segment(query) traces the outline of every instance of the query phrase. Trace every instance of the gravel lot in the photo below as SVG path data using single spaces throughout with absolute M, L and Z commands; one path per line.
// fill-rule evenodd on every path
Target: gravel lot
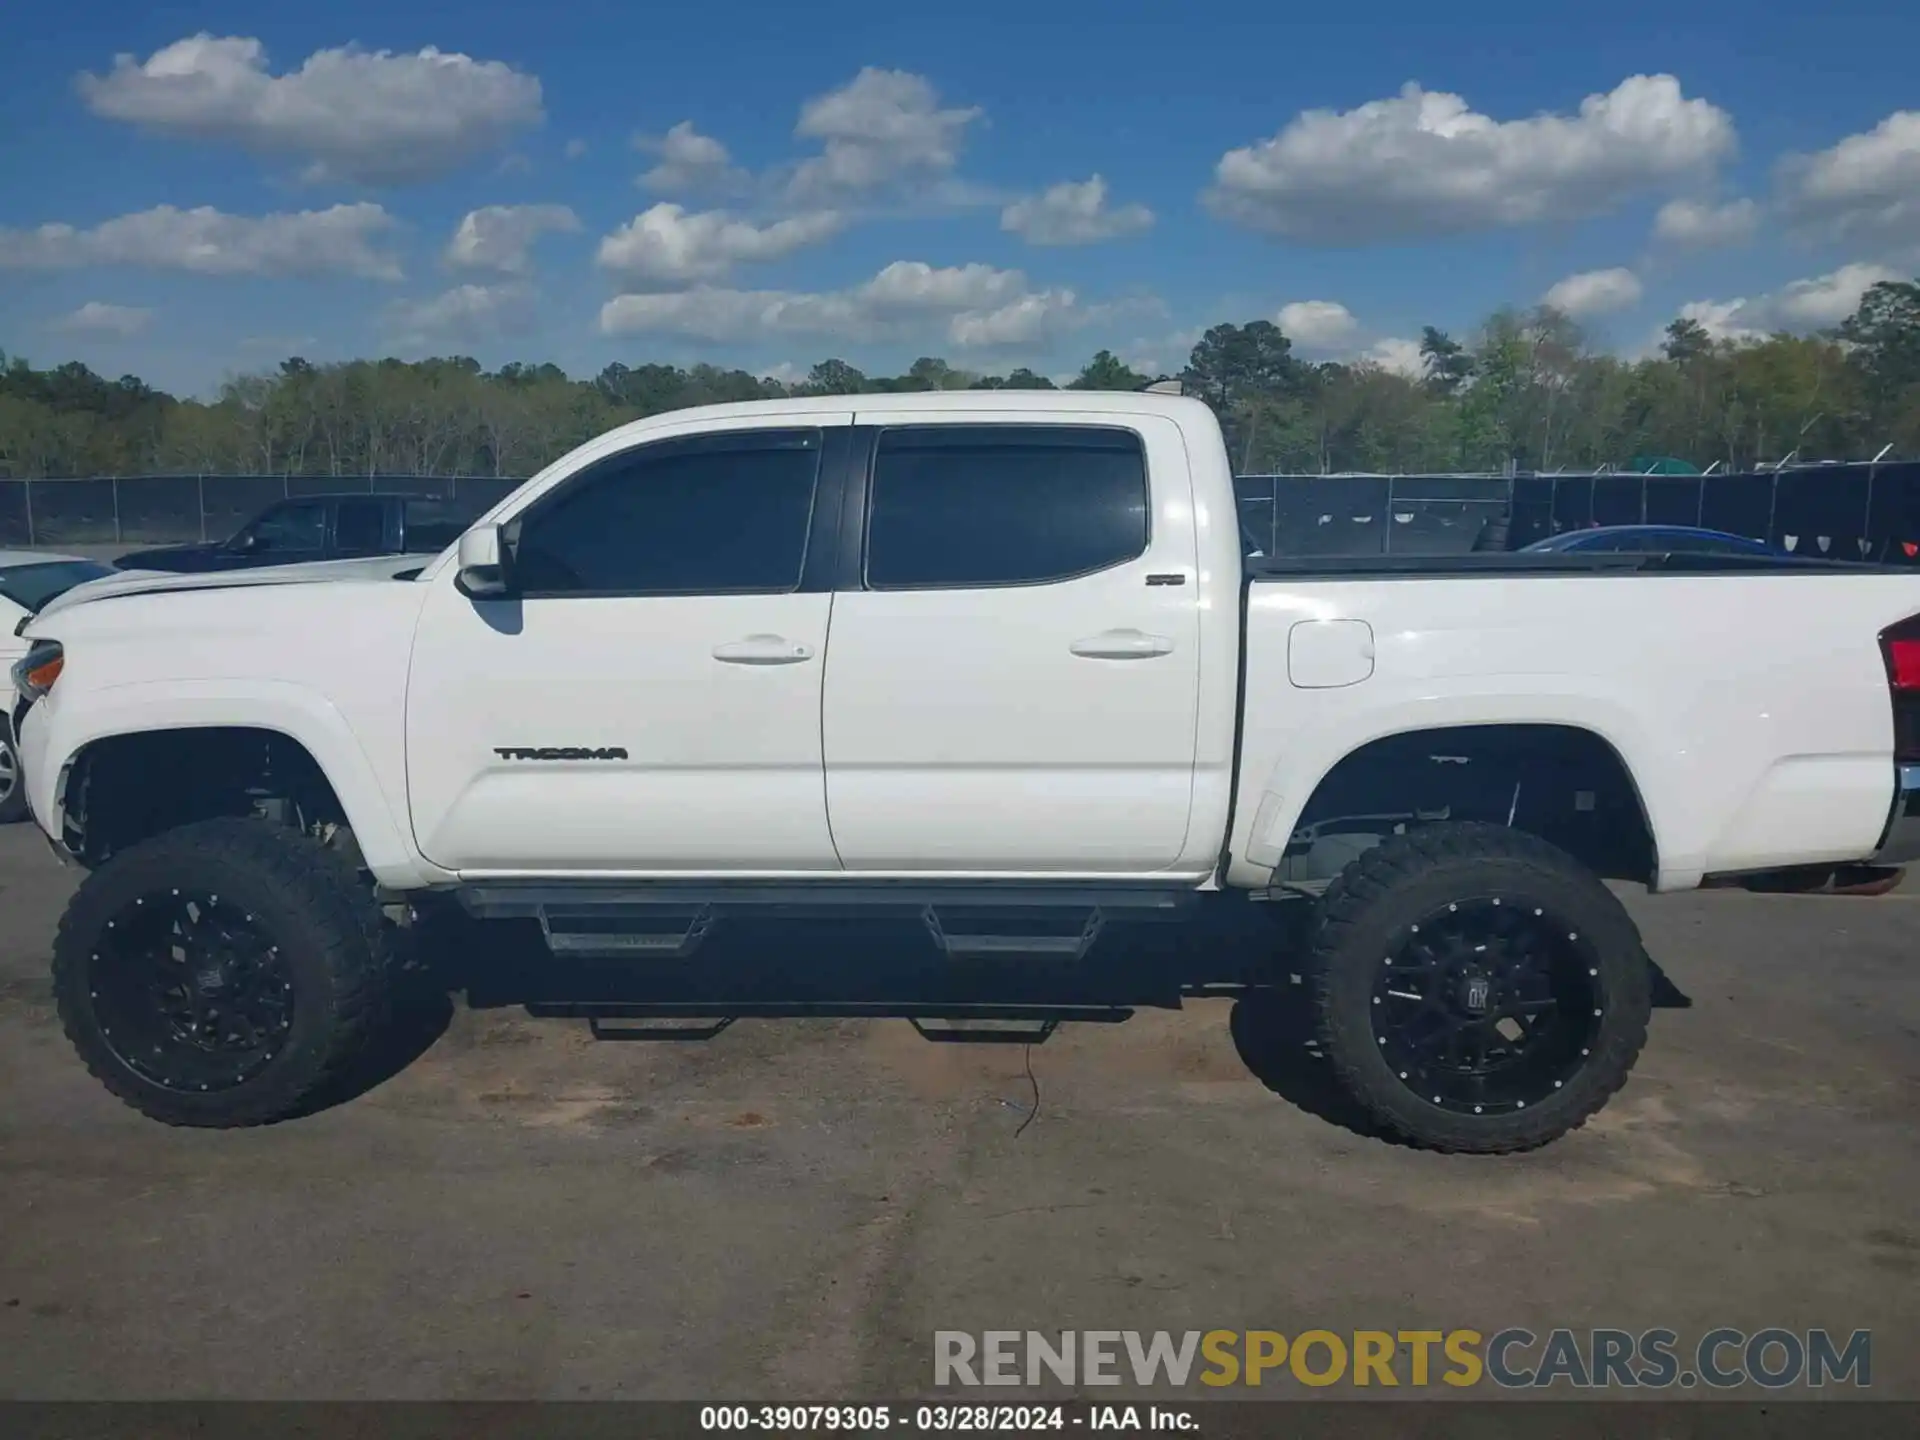
M 1284 1038 L 1291 1019 L 1211 999 L 1116 1026 L 1069 1027 L 1031 1054 L 1043 1107 L 1021 1135 L 1031 1094 L 1020 1047 L 927 1045 L 902 1021 L 743 1021 L 710 1045 L 592 1045 L 578 1025 L 465 1009 L 403 1072 L 345 1106 L 269 1130 L 226 1134 L 167 1131 L 124 1110 L 82 1072 L 56 1028 L 44 970 L 52 929 L 72 883 L 26 826 L 0 832 L 0 1397 L 856 1398 L 926 1392 L 935 1329 L 1249 1329 L 1671 1327 L 1689 1341 L 1715 1326 L 1874 1329 L 1874 1394 L 1920 1399 L 1914 1340 L 1920 1313 L 1920 977 L 1914 945 L 1920 890 L 1874 899 L 1703 894 L 1631 901 L 1677 993 L 1628 1089 L 1586 1129 L 1532 1156 L 1493 1160 L 1423 1155 L 1357 1134 L 1328 1118 L 1317 1063 Z

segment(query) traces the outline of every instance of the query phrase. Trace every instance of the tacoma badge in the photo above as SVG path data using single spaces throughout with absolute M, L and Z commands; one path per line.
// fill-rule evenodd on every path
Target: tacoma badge
M 505 760 L 555 761 L 568 760 L 624 760 L 630 757 L 624 747 L 495 747 L 495 753 Z

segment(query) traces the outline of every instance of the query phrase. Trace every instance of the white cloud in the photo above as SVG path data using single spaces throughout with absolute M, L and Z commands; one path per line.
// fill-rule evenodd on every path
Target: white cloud
M 579 230 L 580 220 L 568 206 L 548 204 L 511 206 L 489 206 L 471 211 L 461 220 L 445 252 L 445 263 L 456 269 L 492 271 L 505 274 L 524 274 L 529 268 L 531 247 L 543 234 Z
M 1721 205 L 1686 199 L 1675 199 L 1662 206 L 1656 216 L 1654 235 L 1658 241 L 1681 248 L 1704 249 L 1735 245 L 1751 239 L 1758 227 L 1758 210 L 1753 200 L 1741 198 Z
M 588 145 L 585 140 L 577 137 L 567 141 L 563 149 L 564 159 L 573 160 L 583 157 L 588 151 Z
M 92 113 L 161 133 L 234 144 L 260 153 L 291 156 L 311 162 L 310 177 L 394 185 L 442 175 L 501 145 L 512 133 L 543 120 L 541 82 L 505 64 L 425 47 L 417 53 L 369 52 L 352 46 L 316 51 L 295 71 L 273 76 L 261 40 L 202 33 L 159 49 L 144 62 L 129 54 L 117 55 L 109 74 L 78 76 L 78 92 Z
M 1081 306 L 1073 292 L 1065 290 L 1032 291 L 1023 273 L 979 264 L 939 268 L 919 261 L 896 261 L 856 288 L 826 292 L 743 290 L 704 286 L 673 293 L 623 294 L 605 303 L 599 326 L 605 334 L 666 333 L 713 341 L 728 341 L 780 335 L 831 336 L 864 340 L 921 335 L 931 326 L 943 326 L 947 343 L 969 347 L 1019 346 L 1085 323 L 1108 311 Z
M 920 261 L 895 261 L 886 266 L 857 291 L 865 303 L 880 311 L 915 313 L 944 310 L 965 311 L 997 306 L 1027 292 L 1024 273 L 976 263 L 952 267 L 936 267 Z
M 936 90 L 924 76 L 902 71 L 865 67 L 846 85 L 805 102 L 795 128 L 797 138 L 822 141 L 823 153 L 802 163 L 792 177 L 789 191 L 802 200 L 871 192 L 908 179 L 942 178 L 953 170 L 968 126 L 983 113 L 979 108 L 941 108 Z
M 399 279 L 401 269 L 393 256 L 375 249 L 374 240 L 392 228 L 394 219 L 377 203 L 341 204 L 325 210 L 273 213 L 257 217 L 231 215 L 206 206 L 185 210 L 166 205 L 116 218 L 84 231 L 68 224 L 46 224 L 31 230 L 0 228 L 0 269 L 56 269 L 114 265 L 185 271 L 210 275 L 302 276 L 348 274 L 381 279 Z
M 1351 338 L 1358 329 L 1358 321 L 1343 304 L 1323 300 L 1291 302 L 1278 311 L 1275 322 L 1294 344 L 1306 351 L 1321 352 L 1332 351 Z
M 842 216 L 830 211 L 802 214 L 757 227 L 724 211 L 689 212 L 676 203 L 662 201 L 603 239 L 597 256 L 599 266 L 627 280 L 670 286 L 720 279 L 737 264 L 776 260 L 831 237 L 843 227 Z
M 1054 289 L 1028 294 L 992 310 L 964 312 L 952 317 L 947 330 L 954 344 L 968 348 L 993 348 L 1040 345 L 1061 330 L 1083 323 L 1074 290 Z
M 1778 290 L 1755 297 L 1691 302 L 1681 307 L 1680 317 L 1698 322 L 1716 339 L 1757 340 L 1775 332 L 1802 333 L 1834 327 L 1854 312 L 1866 290 L 1875 283 L 1906 278 L 1901 272 L 1873 264 L 1850 264 L 1823 276 L 1794 281 Z
M 146 330 L 154 317 L 154 310 L 117 305 L 98 301 L 90 301 L 52 323 L 52 328 L 68 333 L 102 335 L 129 338 Z
M 1543 304 L 1575 318 L 1584 318 L 1626 309 L 1638 303 L 1643 295 L 1643 284 L 1630 269 L 1616 267 L 1570 275 L 1550 287 L 1542 297 Z
M 502 335 L 523 332 L 531 326 L 535 311 L 535 295 L 530 286 L 517 282 L 491 286 L 466 283 L 424 300 L 399 302 L 388 309 L 388 323 L 406 344 L 429 344 L 439 341 L 482 342 Z
M 1920 109 L 1892 113 L 1870 131 L 1849 136 L 1827 151 L 1783 158 L 1776 173 L 1779 206 L 1791 226 L 1817 238 L 1893 250 L 1920 246 Z
M 699 133 L 691 119 L 672 126 L 663 136 L 635 136 L 634 145 L 639 149 L 658 158 L 658 163 L 640 177 L 639 184 L 662 193 L 739 188 L 747 179 L 745 172 L 735 167 L 726 146 L 715 138 Z
M 1060 182 L 1036 196 L 1026 197 L 1007 206 L 1001 214 L 1001 228 L 1037 245 L 1052 246 L 1088 244 L 1135 234 L 1152 227 L 1154 214 L 1146 205 L 1133 203 L 1109 209 L 1107 181 L 1097 173 L 1084 182 Z
M 1671 75 L 1636 75 L 1623 80 L 1611 93 L 1587 96 L 1574 116 L 1546 114 L 1503 122 L 1470 110 L 1462 97 L 1407 84 L 1396 97 L 1368 102 L 1351 111 L 1306 110 L 1269 140 L 1229 151 L 1220 159 L 1208 202 L 1218 215 L 1256 230 L 1309 242 L 1348 243 L 1471 232 L 1597 213 L 1639 190 L 1703 171 L 1735 149 L 1732 118 L 1706 100 L 1686 98 Z
M 1422 379 L 1426 372 L 1426 363 L 1418 340 L 1398 337 L 1389 337 L 1376 341 L 1357 357 L 1360 362 L 1369 363 L 1389 372 L 1410 379 Z

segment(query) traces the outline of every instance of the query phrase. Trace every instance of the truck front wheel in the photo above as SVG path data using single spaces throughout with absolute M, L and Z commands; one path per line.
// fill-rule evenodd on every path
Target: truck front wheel
M 1532 835 L 1491 824 L 1438 824 L 1390 838 L 1350 863 L 1322 899 L 1311 959 L 1318 1041 L 1345 1089 L 1382 1127 L 1425 1149 L 1500 1154 L 1537 1148 L 1582 1125 L 1623 1086 L 1644 1043 L 1651 1006 L 1650 964 L 1633 919 L 1601 881 L 1572 857 Z
M 299 1114 L 358 1059 L 385 1010 L 390 967 L 387 937 L 373 897 L 338 856 L 296 831 L 246 819 L 215 819 L 162 834 L 117 854 L 85 878 L 60 923 L 53 960 L 54 994 L 66 1033 L 90 1072 L 121 1100 L 151 1118 L 171 1125 L 228 1128 L 266 1124 Z

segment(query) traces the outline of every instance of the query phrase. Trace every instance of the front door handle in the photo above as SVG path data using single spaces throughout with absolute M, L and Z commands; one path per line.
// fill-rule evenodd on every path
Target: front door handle
M 755 634 L 736 641 L 716 645 L 712 652 L 714 658 L 725 663 L 752 665 L 779 665 L 799 663 L 812 659 L 814 652 L 810 646 L 772 634 Z
M 1072 642 L 1070 649 L 1075 656 L 1118 660 L 1148 658 L 1170 654 L 1175 647 L 1174 641 L 1168 637 L 1150 634 L 1134 629 L 1116 629 Z

